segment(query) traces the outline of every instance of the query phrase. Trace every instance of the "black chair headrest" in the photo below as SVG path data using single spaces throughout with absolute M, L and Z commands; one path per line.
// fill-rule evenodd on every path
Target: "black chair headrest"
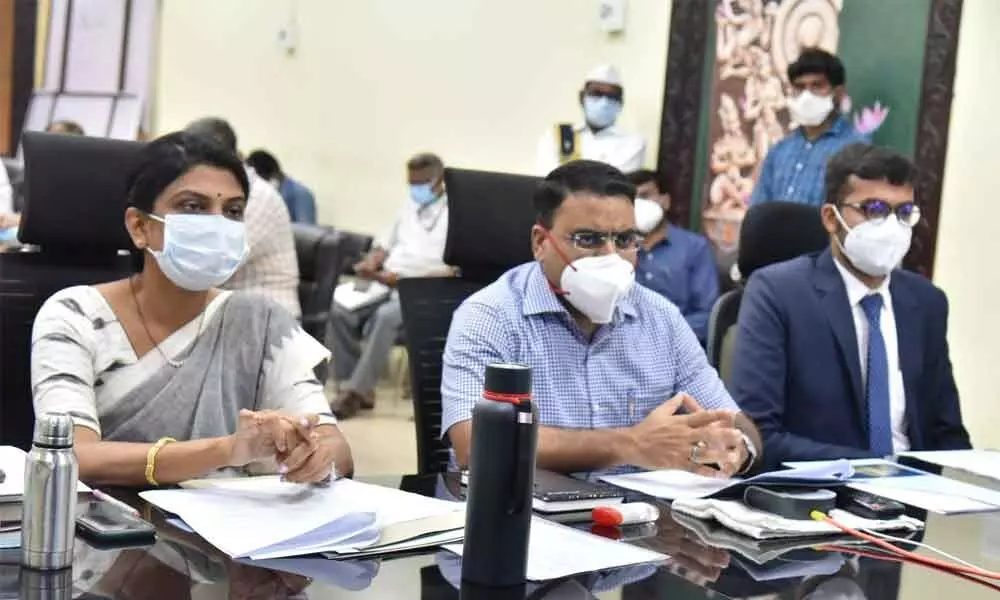
M 292 228 L 299 268 L 303 278 L 310 278 L 316 272 L 316 265 L 317 253 L 323 240 L 328 237 L 334 239 L 333 227 L 301 223 L 293 223 Z
M 25 206 L 22 214 L 19 237 L 22 242 L 48 248 L 85 248 L 89 251 L 130 249 L 132 244 L 124 224 L 124 215 L 127 204 L 127 180 L 135 164 L 142 144 L 134 142 L 79 136 L 26 132 L 23 137 Z
M 806 254 L 823 250 L 830 244 L 829 235 L 823 227 L 817 207 L 792 202 L 771 202 L 752 206 L 746 214 L 741 227 L 738 254 L 738 268 L 744 282 L 754 270 Z
M 510 268 L 533 259 L 530 243 L 530 232 L 535 219 L 532 201 L 533 195 L 542 180 L 532 176 L 451 168 L 446 168 L 444 178 L 449 202 L 449 220 L 444 262 L 461 269 L 464 277 L 479 278 L 476 274 L 489 274 L 484 278 L 489 279 Z

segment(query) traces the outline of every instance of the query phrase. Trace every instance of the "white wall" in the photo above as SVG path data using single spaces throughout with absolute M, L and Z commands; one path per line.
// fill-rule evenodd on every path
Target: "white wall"
M 935 282 L 944 289 L 950 299 L 949 342 L 965 420 L 976 446 L 1000 447 L 1000 393 L 998 359 L 1000 351 L 1000 248 L 997 243 L 1000 233 L 996 177 L 1000 162 L 1000 128 L 996 100 L 1000 93 L 1000 69 L 996 66 L 1000 52 L 1000 2 L 993 0 L 964 0 L 952 110 L 935 268 Z
M 346 228 L 380 232 L 405 197 L 405 160 L 417 151 L 434 150 L 449 164 L 494 170 L 531 171 L 538 136 L 554 122 L 579 119 L 576 94 L 588 69 L 601 62 L 617 63 L 625 79 L 626 105 L 620 124 L 648 136 L 650 165 L 655 159 L 665 72 L 670 3 L 666 0 L 631 0 L 626 33 L 611 38 L 598 28 L 596 0 L 170 0 L 163 3 L 156 87 L 154 128 L 157 134 L 180 128 L 196 117 L 213 114 L 226 117 L 235 125 L 243 152 L 262 145 L 275 152 L 287 172 L 314 188 L 322 221 Z M 278 49 L 277 31 L 290 14 L 297 14 L 299 46 L 293 57 Z

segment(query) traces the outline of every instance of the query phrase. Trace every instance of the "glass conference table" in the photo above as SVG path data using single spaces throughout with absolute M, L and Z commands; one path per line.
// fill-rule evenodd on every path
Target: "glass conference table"
M 0 598 L 152 600 L 293 599 L 406 599 L 443 600 L 459 598 L 460 559 L 438 549 L 403 556 L 349 561 L 282 559 L 265 569 L 231 561 L 197 537 L 169 525 L 158 511 L 151 510 L 132 492 L 115 492 L 118 497 L 142 509 L 159 530 L 156 545 L 137 548 L 99 549 L 77 539 L 73 572 L 45 576 L 20 570 L 14 565 L 0 566 Z M 461 598 L 638 599 L 754 598 L 947 599 L 1000 598 L 995 590 L 927 568 L 809 548 L 789 549 L 789 543 L 751 544 L 719 528 L 672 515 L 664 504 L 659 523 L 622 531 L 627 543 L 638 544 L 670 556 L 666 563 L 584 574 L 566 580 L 534 584 L 512 594 L 466 589 Z M 987 569 L 1000 572 L 1000 512 L 957 516 L 912 513 L 928 523 L 922 541 Z M 457 474 L 361 478 L 366 481 L 431 496 L 448 497 L 459 490 Z M 946 470 L 941 474 L 998 489 L 997 483 Z M 311 577 L 294 573 L 304 567 L 314 569 Z

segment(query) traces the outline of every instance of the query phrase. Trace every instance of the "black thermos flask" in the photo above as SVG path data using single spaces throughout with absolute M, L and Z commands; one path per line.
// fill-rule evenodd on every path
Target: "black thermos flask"
M 523 585 L 526 578 L 528 543 L 532 512 L 533 487 L 537 440 L 537 410 L 531 399 L 531 368 L 515 364 L 492 364 L 486 368 L 483 398 L 479 400 L 473 410 L 471 451 L 462 573 L 463 581 L 481 586 L 500 587 Z

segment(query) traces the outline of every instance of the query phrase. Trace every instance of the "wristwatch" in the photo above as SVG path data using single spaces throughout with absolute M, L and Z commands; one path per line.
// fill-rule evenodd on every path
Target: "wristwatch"
M 737 473 L 739 476 L 747 473 L 756 461 L 758 455 L 758 451 L 753 441 L 746 433 L 741 431 L 740 433 L 748 454 L 748 458 Z

